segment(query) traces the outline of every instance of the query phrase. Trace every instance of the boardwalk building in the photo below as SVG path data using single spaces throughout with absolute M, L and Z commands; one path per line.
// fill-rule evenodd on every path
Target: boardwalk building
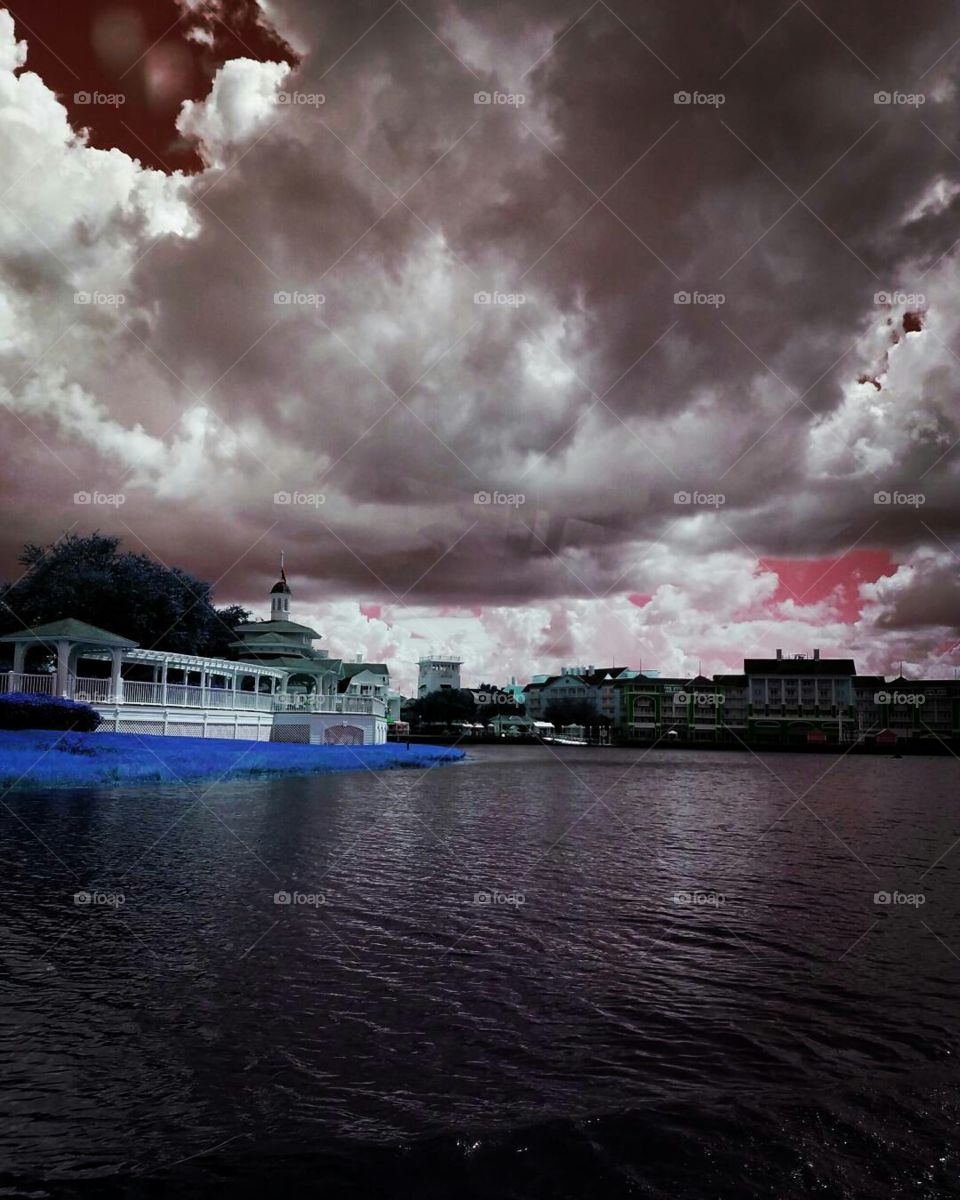
M 290 619 L 291 593 L 283 572 L 271 592 L 271 618 L 267 621 L 246 623 L 236 628 L 235 659 L 220 659 L 144 648 L 118 635 L 71 618 L 0 636 L 0 644 L 12 651 L 12 669 L 0 672 L 0 693 L 31 692 L 89 702 L 101 715 L 100 731 L 108 732 L 342 744 L 372 744 L 386 741 L 388 676 L 385 665 L 356 663 L 345 669 L 341 661 L 314 647 L 319 633 Z M 45 669 L 52 658 L 55 670 Z

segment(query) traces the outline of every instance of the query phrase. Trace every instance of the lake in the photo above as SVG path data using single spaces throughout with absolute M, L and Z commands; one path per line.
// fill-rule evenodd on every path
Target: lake
M 960 769 L 956 760 L 494 746 L 476 748 L 461 766 L 251 782 L 6 795 L 2 820 L 3 1006 L 0 1183 L 15 1197 L 214 1195 L 552 1197 L 959 1196 Z

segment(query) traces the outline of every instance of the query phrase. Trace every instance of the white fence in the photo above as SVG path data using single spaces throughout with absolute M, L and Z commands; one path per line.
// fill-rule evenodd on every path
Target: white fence
M 11 672 L 0 673 L 0 693 L 27 693 L 51 695 L 55 694 L 55 676 L 51 674 L 27 674 Z
M 67 697 L 97 705 L 129 704 L 138 706 L 177 707 L 211 710 L 356 714 L 384 716 L 386 703 L 378 698 L 331 694 L 269 694 L 189 685 L 122 680 L 122 696 L 113 695 L 111 679 L 71 676 L 68 682 Z M 56 676 L 52 674 L 34 675 L 8 672 L 0 674 L 0 692 L 56 695 Z

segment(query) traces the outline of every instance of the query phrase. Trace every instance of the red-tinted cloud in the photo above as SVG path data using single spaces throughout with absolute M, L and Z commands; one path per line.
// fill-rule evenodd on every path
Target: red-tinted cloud
M 206 97 L 216 71 L 227 60 L 240 57 L 296 62 L 295 54 L 277 35 L 259 23 L 256 0 L 224 0 L 203 4 L 191 12 L 172 0 L 33 0 L 13 12 L 17 37 L 29 43 L 28 69 L 38 74 L 67 107 L 73 127 L 89 129 L 91 146 L 104 149 L 116 147 L 152 168 L 194 171 L 203 166 L 195 150 L 180 137 L 174 125 L 183 100 Z
M 863 605 L 859 595 L 859 586 L 865 582 L 876 582 L 880 577 L 893 575 L 898 567 L 887 550 L 855 550 L 842 557 L 814 559 L 762 559 L 760 564 L 763 568 L 776 574 L 779 582 L 773 600 L 777 603 L 791 600 L 797 604 L 812 605 L 832 596 L 839 600 L 838 615 L 844 621 L 852 622 L 860 617 Z

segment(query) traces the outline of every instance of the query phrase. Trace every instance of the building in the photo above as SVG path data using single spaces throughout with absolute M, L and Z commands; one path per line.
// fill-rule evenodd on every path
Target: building
M 600 668 L 590 665 L 563 667 L 558 675 L 535 675 L 522 692 L 526 714 L 536 720 L 544 720 L 549 709 L 555 705 L 586 705 L 592 707 L 601 723 L 617 727 L 623 724 L 622 701 L 622 684 L 640 677 L 641 673 L 625 667 L 615 666 Z
M 283 570 L 271 593 L 271 619 L 237 626 L 236 659 L 220 659 L 141 648 L 128 639 L 71 618 L 1 636 L 0 644 L 12 647 L 12 670 L 0 673 L 0 692 L 26 692 L 60 696 L 90 703 L 101 715 L 101 732 L 342 744 L 372 744 L 386 741 L 386 714 L 389 677 L 385 664 L 351 664 L 349 669 L 312 646 L 319 633 L 290 619 L 291 593 Z M 57 666 L 54 672 L 41 668 L 52 655 Z
M 418 676 L 417 699 L 437 691 L 461 689 L 461 672 L 462 660 L 447 658 L 438 658 L 426 657 L 420 659 L 418 665 Z
M 260 663 L 283 669 L 286 674 L 286 692 L 291 695 L 334 696 L 337 692 L 343 669 L 341 659 L 330 659 L 326 650 L 314 648 L 313 643 L 322 636 L 311 628 L 290 620 L 290 604 L 292 596 L 282 565 L 281 577 L 273 586 L 270 593 L 271 613 L 269 620 L 241 624 L 234 629 L 239 638 L 229 646 L 241 660 Z
M 662 738 L 744 745 L 826 744 L 849 745 L 857 741 L 882 743 L 921 739 L 949 741 L 960 737 L 960 682 L 945 680 L 906 680 L 902 675 L 888 683 L 883 676 L 858 676 L 852 659 L 823 659 L 818 651 L 786 657 L 779 649 L 771 659 L 744 659 L 744 674 L 716 674 L 711 680 L 701 675 L 689 680 L 639 677 L 618 680 L 621 716 L 615 731 L 629 741 L 653 742 Z
M 854 696 L 855 662 L 850 659 L 822 659 L 819 650 L 814 650 L 812 658 L 800 653 L 786 659 L 778 649 L 774 659 L 744 659 L 744 668 L 748 689 L 748 731 L 753 741 L 794 741 L 822 739 L 838 743 L 852 739 L 855 727 Z

